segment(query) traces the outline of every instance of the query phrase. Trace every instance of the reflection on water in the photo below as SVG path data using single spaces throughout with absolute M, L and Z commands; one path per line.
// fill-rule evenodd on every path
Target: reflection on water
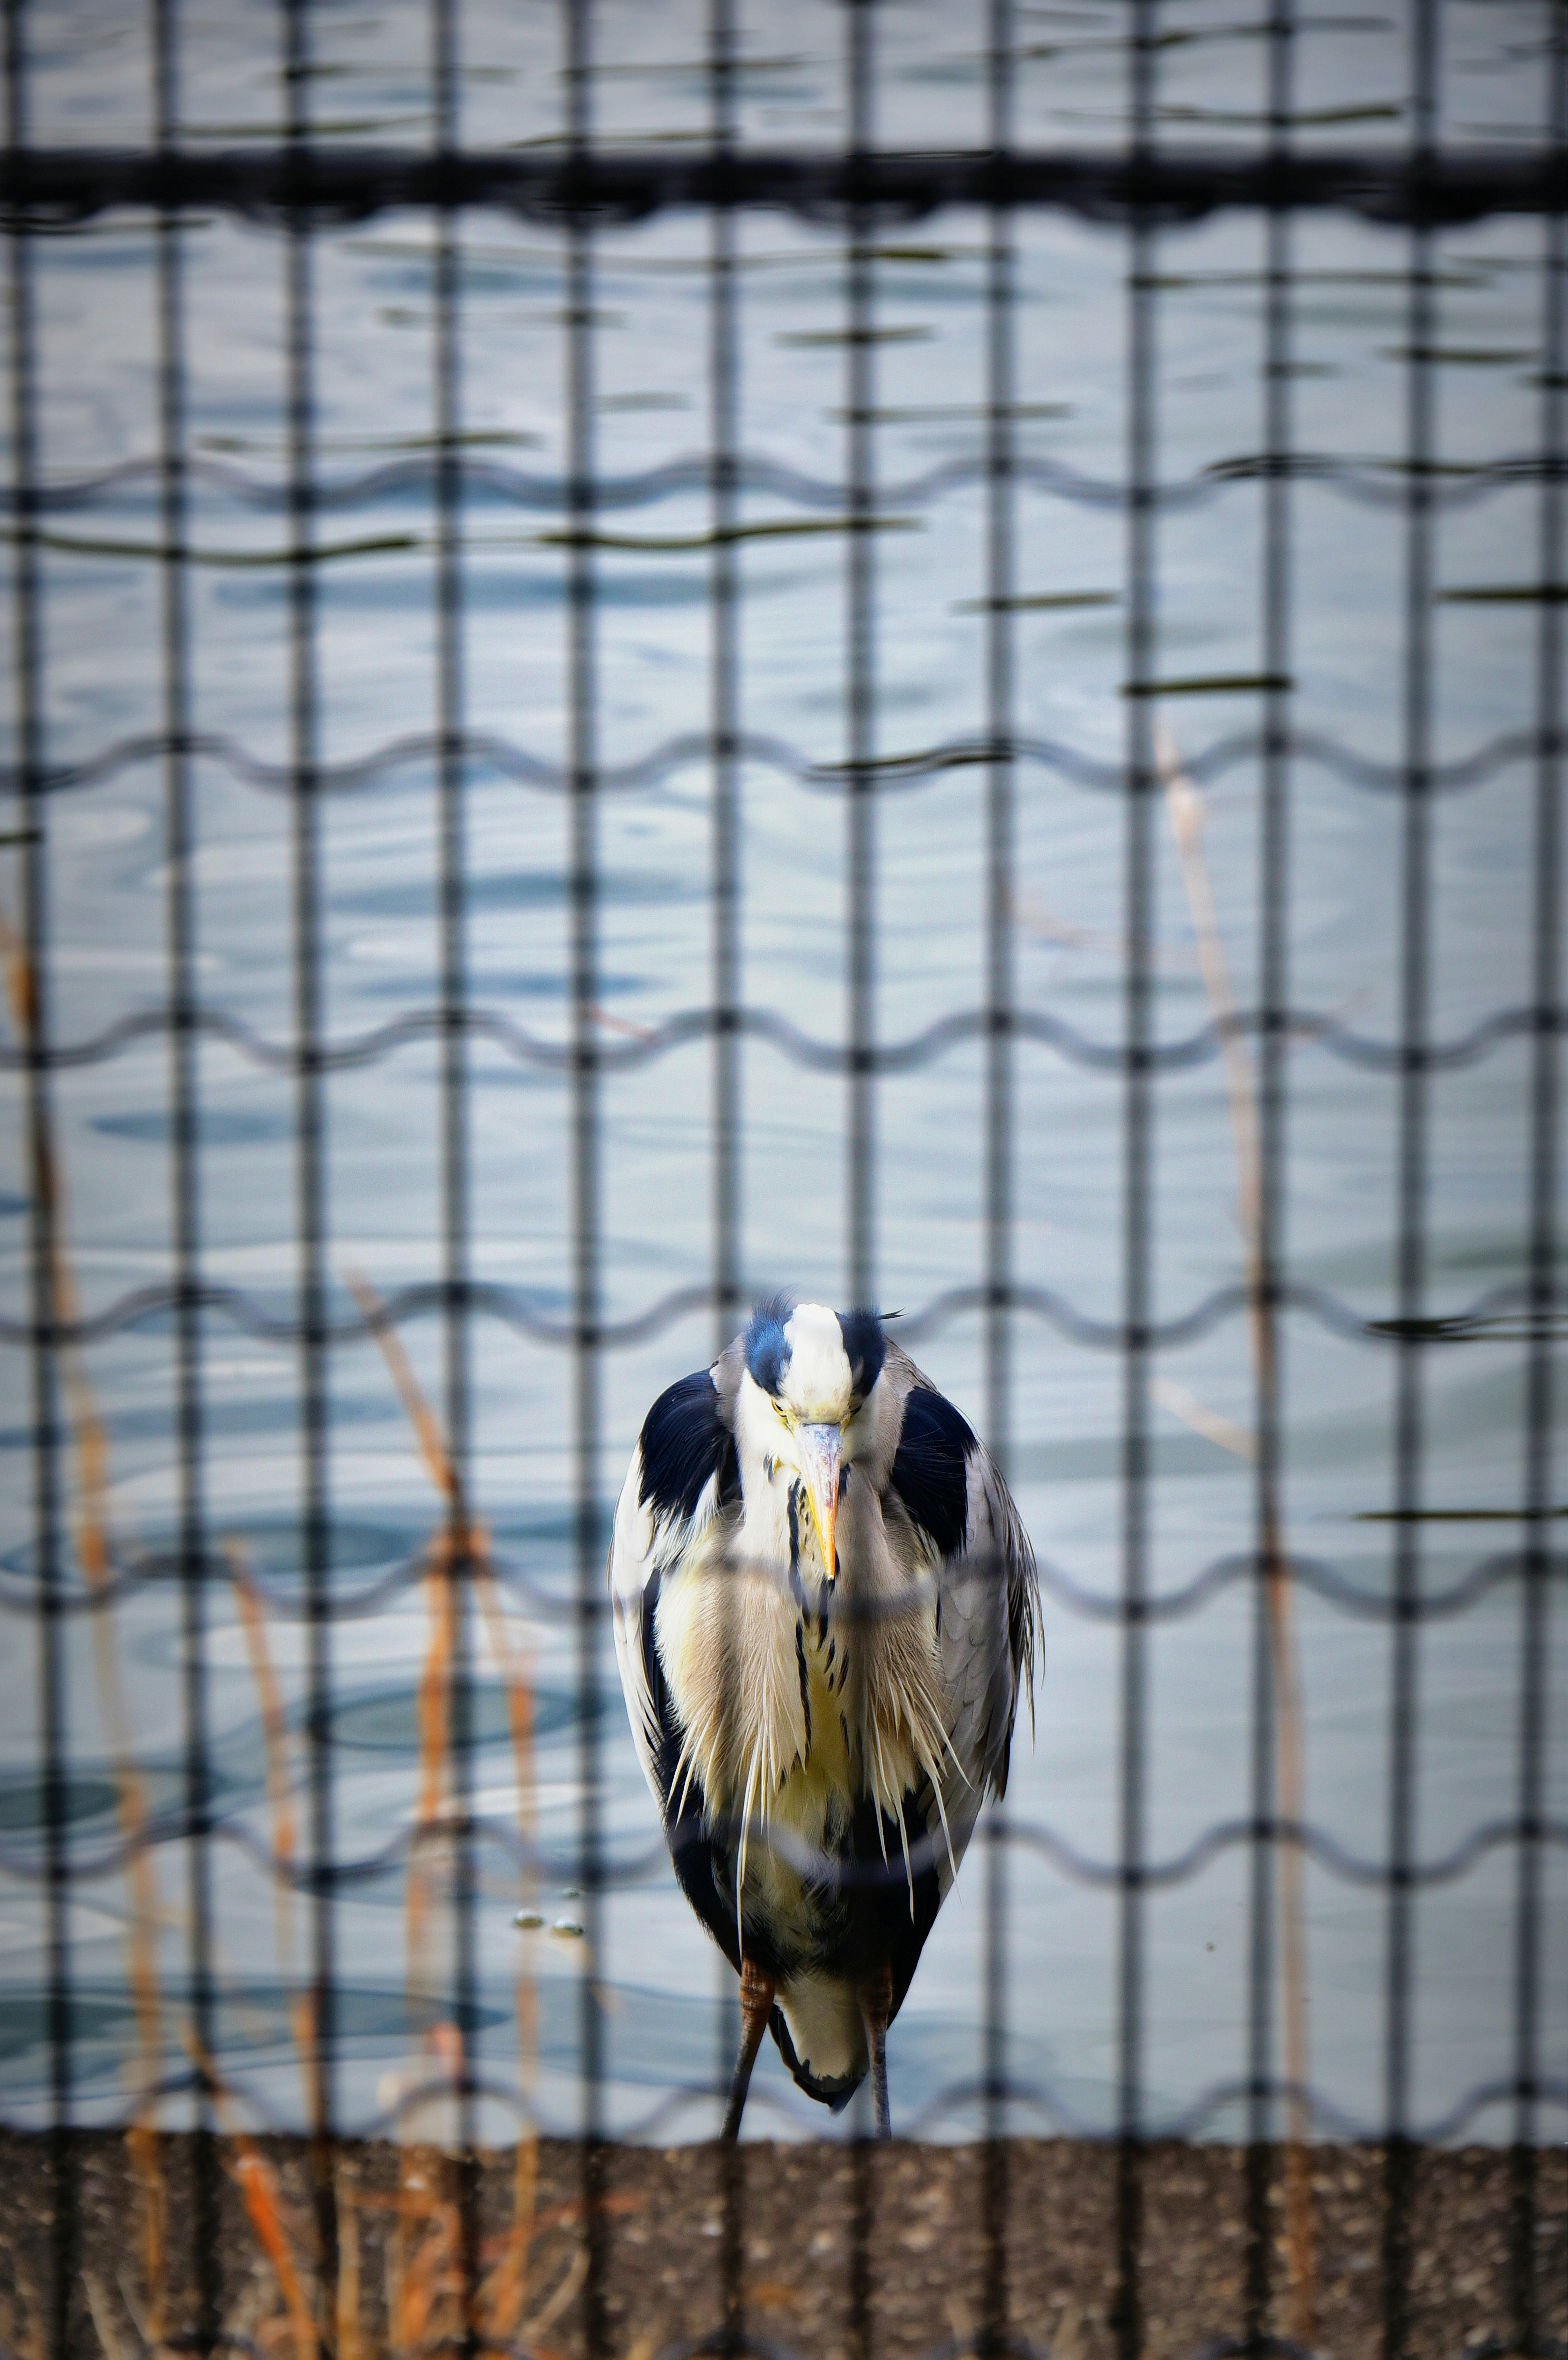
M 1018 2120 L 1103 2126 L 1113 2117 L 1118 1823 L 1121 1367 L 1094 1336 L 1120 1318 L 1127 693 L 1156 696 L 1201 793 L 1224 947 L 1242 1007 L 1258 1000 L 1265 257 L 1261 224 L 1233 215 L 1161 235 L 1151 290 L 1160 366 L 1157 644 L 1150 680 L 1130 676 L 1125 587 L 1126 238 L 1047 213 L 1016 220 L 1018 807 L 1014 1470 L 1047 1575 L 1046 1674 L 1009 1806 L 1009 2072 L 1039 2099 Z M 583 1978 L 598 1994 L 608 2123 L 684 2136 L 709 2128 L 722 1976 L 673 1886 L 600 1632 L 604 1796 L 613 1882 L 598 1956 L 554 1928 L 575 1921 L 582 1802 L 571 1480 L 566 303 L 561 245 L 537 224 L 461 224 L 474 1511 L 491 1544 L 509 1657 L 527 1668 L 528 1772 L 491 1624 L 475 1622 L 480 2006 L 469 2030 L 487 2071 L 516 2070 L 510 1987 L 519 1963 L 538 1981 L 538 2106 L 552 2124 L 577 2120 Z M 437 1907 L 451 1869 L 450 1829 L 418 1835 L 431 1608 L 420 1586 L 443 1513 L 350 1282 L 359 1273 L 404 1317 L 414 1376 L 441 1400 L 433 243 L 417 218 L 322 232 L 314 248 L 329 1322 L 327 1642 L 345 2121 L 377 2117 L 377 2092 L 418 2046 L 404 1950 L 410 1859 Z M 1377 2125 L 1386 1913 L 1398 1174 L 1407 238 L 1331 216 L 1293 227 L 1290 1007 L 1283 1321 L 1289 1542 L 1301 1557 L 1313 2067 L 1325 2125 Z M 1436 247 L 1430 1146 L 1418 1647 L 1416 2113 L 1481 2136 L 1508 2128 L 1465 2094 L 1512 2071 L 1535 793 L 1541 230 L 1506 220 L 1444 234 Z M 223 2069 L 267 2114 L 297 2121 L 288 1976 L 305 1954 L 302 1787 L 310 1635 L 301 1526 L 284 277 L 276 235 L 218 218 L 183 235 L 213 1905 Z M 46 757 L 53 1038 L 93 1051 L 57 1077 L 72 1255 L 110 1456 L 115 1648 L 139 1765 L 165 1980 L 182 1988 L 185 1797 L 166 1001 L 155 238 L 115 218 L 38 242 Z M 603 481 L 592 539 L 604 767 L 598 819 L 605 1316 L 631 1338 L 606 1359 L 601 1487 L 612 1500 L 644 1406 L 712 1349 L 709 229 L 663 218 L 594 241 L 595 464 Z M 978 1418 L 985 1005 L 985 223 L 970 216 L 882 234 L 872 253 L 877 612 L 878 1284 L 925 1365 Z M 744 1043 L 747 1281 L 844 1288 L 846 1090 L 830 1059 L 845 1029 L 846 258 L 832 232 L 768 216 L 737 223 Z M 1157 1109 L 1148 1850 L 1174 1863 L 1250 1808 L 1252 1398 L 1235 1167 L 1217 1044 L 1172 848 L 1161 828 L 1153 1023 Z M 16 1540 L 0 1563 L 0 2052 L 7 2114 L 46 2105 L 33 1417 L 17 1351 L 5 1352 L 4 1477 Z M 1149 2106 L 1225 2131 L 1245 2063 L 1247 1856 L 1238 1840 L 1146 1897 Z M 61 1622 L 69 1763 L 54 1804 L 78 1885 L 71 1915 L 75 2067 L 83 2117 L 116 2112 L 133 2044 L 123 1815 L 86 1617 Z M 976 1879 L 943 1915 L 892 2047 L 900 2126 L 964 2129 L 940 2093 L 978 2073 L 983 1910 Z M 843 137 L 842 12 L 748 9 L 740 136 L 772 145 Z M 985 62 L 931 4 L 880 16 L 878 136 L 889 146 L 984 140 Z M 697 12 L 616 11 L 593 82 L 607 138 L 702 137 L 707 122 Z M 1015 94 L 1021 139 L 1121 137 L 1124 58 L 1110 5 L 1034 14 Z M 477 144 L 560 137 L 563 82 L 550 12 L 464 10 L 463 134 Z M 1402 136 L 1404 31 L 1390 15 L 1302 31 L 1295 120 L 1303 145 Z M 388 7 L 319 29 L 330 136 L 419 139 L 429 122 L 423 26 Z M 1451 10 L 1444 127 L 1456 138 L 1531 137 L 1544 105 L 1540 9 Z M 1192 7 L 1159 51 L 1161 119 L 1171 138 L 1249 140 L 1263 104 L 1264 43 L 1218 8 Z M 134 139 L 143 98 L 91 12 L 60 11 L 36 82 L 36 136 Z M 277 136 L 279 63 L 234 11 L 188 27 L 184 103 L 193 137 Z M 1568 2070 L 1563 1852 L 1546 1853 L 1547 2074 Z M 0 1309 L 26 1316 L 26 1174 L 0 1171 Z M 755 2119 L 770 2131 L 803 2119 L 779 2070 L 761 2070 Z M 262 1861 L 289 1822 L 299 1891 L 278 1915 Z M 1568 1787 L 1568 1714 L 1550 1714 L 1549 1808 Z M 263 1601 L 259 1657 L 230 1577 Z

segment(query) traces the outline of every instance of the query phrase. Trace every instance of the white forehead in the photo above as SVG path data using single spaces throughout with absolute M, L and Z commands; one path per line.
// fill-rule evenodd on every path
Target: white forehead
M 783 1374 L 782 1395 L 789 1407 L 807 1419 L 838 1419 L 847 1411 L 852 1391 L 853 1376 L 836 1312 L 817 1306 L 803 1304 L 797 1306 L 784 1328 L 789 1356 Z

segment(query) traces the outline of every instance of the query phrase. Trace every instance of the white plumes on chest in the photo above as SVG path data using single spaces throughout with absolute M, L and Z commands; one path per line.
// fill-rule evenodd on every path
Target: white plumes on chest
M 785 1829 L 811 1852 L 837 1851 L 864 1796 L 895 1821 L 907 1855 L 903 1797 L 928 1778 L 939 1799 L 953 1762 L 942 1696 L 934 1582 L 927 1562 L 900 1563 L 866 1472 L 852 1469 L 839 1511 L 837 1582 L 827 1586 L 815 1535 L 800 1502 L 790 1535 L 790 1474 L 765 1468 L 759 1452 L 755 1463 L 743 1454 L 743 1511 L 715 1519 L 661 1585 L 656 1613 L 656 1643 L 685 1739 L 676 1796 L 688 1774 L 700 1784 L 709 1814 L 738 1819 L 746 1905 L 791 1907 L 801 1881 L 786 1856 L 764 1841 L 751 1849 L 748 1837 Z M 799 1580 L 790 1579 L 792 1541 Z

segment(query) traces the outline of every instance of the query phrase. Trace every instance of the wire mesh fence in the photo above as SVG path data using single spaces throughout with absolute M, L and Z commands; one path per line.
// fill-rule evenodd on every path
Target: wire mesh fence
M 16 1538 L 0 1564 L 14 1719 L 1 1774 L 8 2346 L 20 2350 L 1043 2351 L 1562 2352 L 1564 1753 L 1560 1617 L 1563 541 L 1568 21 L 1558 1 L 1486 14 L 1415 0 L 1405 22 L 1128 6 L 671 11 L 386 12 L 80 26 L 10 0 L 5 19 L 12 748 L 5 916 L 17 1145 L 1 1340 L 24 1402 L 4 1437 Z M 953 2148 L 793 2147 L 663 2148 L 714 2132 L 735 2038 L 734 1983 L 681 1920 L 615 1696 L 604 1560 L 615 1486 L 648 1403 L 779 1284 L 892 1310 L 1007 1470 L 1037 1546 L 1046 1623 L 1040 1751 L 994 1808 L 891 2043 L 896 2129 Z M 766 2070 L 747 2126 L 823 2134 Z

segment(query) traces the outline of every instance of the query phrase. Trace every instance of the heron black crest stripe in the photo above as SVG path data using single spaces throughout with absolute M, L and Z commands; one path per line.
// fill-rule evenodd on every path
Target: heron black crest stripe
M 790 1354 L 785 1329 L 794 1308 L 793 1299 L 779 1293 L 757 1304 L 746 1333 L 746 1356 L 747 1367 L 756 1382 L 770 1394 L 778 1393 Z
M 739 1476 L 733 1437 L 722 1418 L 718 1396 L 707 1370 L 696 1371 L 670 1387 L 648 1410 L 641 1434 L 642 1467 L 639 1498 L 659 1516 L 677 1513 L 691 1519 L 708 1480 L 717 1474 L 719 1503 L 739 1496 Z
M 869 1392 L 880 1372 L 887 1349 L 880 1313 L 870 1307 L 858 1307 L 837 1315 L 856 1393 L 863 1397 Z
M 968 1459 L 976 1446 L 975 1435 L 961 1414 L 945 1397 L 928 1388 L 914 1387 L 906 1400 L 903 1423 L 890 1479 L 910 1517 L 945 1558 L 962 1550 L 967 1537 L 968 1504 Z

